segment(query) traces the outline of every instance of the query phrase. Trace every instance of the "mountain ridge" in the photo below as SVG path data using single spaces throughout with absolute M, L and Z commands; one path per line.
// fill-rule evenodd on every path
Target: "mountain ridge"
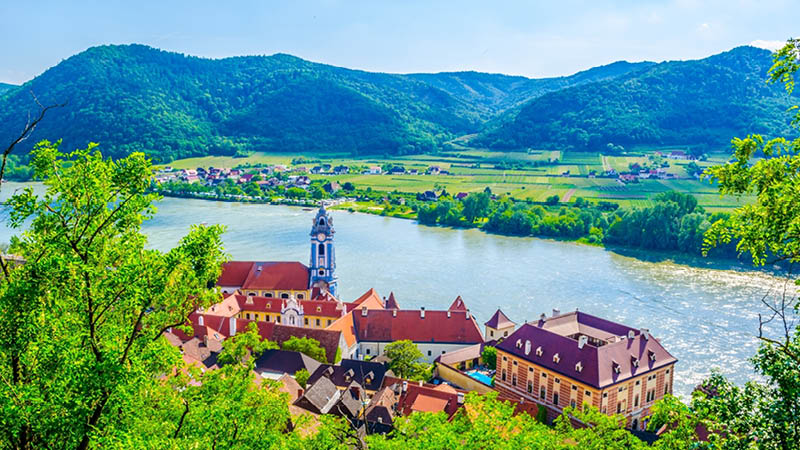
M 0 97 L 0 140 L 11 136 L 33 107 L 29 91 L 34 91 L 43 104 L 68 102 L 67 107 L 52 111 L 23 149 L 39 139 L 63 139 L 66 148 L 82 147 L 95 140 L 113 157 L 143 150 L 161 162 L 190 156 L 229 155 L 247 151 L 322 152 L 342 152 L 354 154 L 404 154 L 430 152 L 457 136 L 480 133 L 475 142 L 490 147 L 514 150 L 532 145 L 587 149 L 556 133 L 550 141 L 518 130 L 553 129 L 554 118 L 539 110 L 548 102 L 578 93 L 575 104 L 585 109 L 596 95 L 609 91 L 626 93 L 620 86 L 659 71 L 666 64 L 705 64 L 706 59 L 664 63 L 619 61 L 561 77 L 537 78 L 470 71 L 427 74 L 398 74 L 363 71 L 308 61 L 285 53 L 262 56 L 237 56 L 215 59 L 170 52 L 138 44 L 95 46 L 68 58 L 23 85 L 25 89 L 11 89 Z M 741 60 L 761 59 L 760 69 L 769 59 L 768 55 L 734 48 L 733 53 L 743 53 Z M 563 114 L 574 115 L 578 112 L 560 104 Z

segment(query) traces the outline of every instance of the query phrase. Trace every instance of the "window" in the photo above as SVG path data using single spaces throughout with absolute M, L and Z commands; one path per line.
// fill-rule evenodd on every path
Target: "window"
M 370 355 L 371 351 L 368 347 L 366 350 L 366 354 L 369 355 Z
M 494 335 L 493 331 L 490 330 L 490 337 L 493 337 Z
M 281 316 L 276 316 L 276 321 L 277 323 L 281 323 Z
M 542 373 L 542 378 L 547 378 L 547 374 L 546 373 Z
M 606 392 L 603 393 L 603 398 L 607 398 L 608 397 L 608 393 Z
M 249 295 L 248 296 L 252 297 L 256 296 L 256 293 L 255 292 L 251 292 L 247 294 Z
M 512 374 L 512 385 L 515 386 L 517 385 L 517 378 L 516 374 Z
M 308 318 L 305 318 L 304 320 L 304 324 L 307 325 L 309 324 Z
M 646 394 L 646 403 L 649 403 L 653 401 L 655 397 L 655 390 L 653 389 L 651 390 L 649 390 Z
M 572 391 L 577 391 L 577 387 L 576 385 L 572 385 L 571 388 Z
M 324 244 L 320 243 L 319 245 L 318 243 L 318 253 L 320 256 L 325 255 L 325 248 Z
M 447 352 L 444 350 L 443 349 L 441 353 L 444 354 Z
M 513 366 L 517 366 L 518 364 L 518 362 L 517 361 L 513 361 Z
M 554 380 L 555 385 L 556 384 L 560 384 L 560 379 L 556 378 Z
M 529 367 L 528 370 L 529 373 L 533 373 L 533 368 L 531 367 Z
M 622 411 L 622 403 L 618 403 L 617 406 L 617 414 L 620 414 Z
M 543 401 L 545 401 L 547 396 L 546 395 L 546 389 L 545 387 L 541 387 L 540 390 L 540 399 Z
M 504 333 L 504 337 L 507 337 L 508 335 L 508 331 L 505 331 Z
M 282 299 L 287 299 L 289 298 L 289 294 L 287 293 L 282 293 L 281 296 Z
M 246 319 L 250 319 L 250 313 L 246 313 Z
M 588 391 L 585 391 L 584 395 L 587 397 L 591 397 L 591 392 L 587 390 Z
M 302 300 L 304 299 L 304 294 L 298 294 L 297 297 L 297 299 Z
M 634 400 L 633 407 L 636 408 L 639 406 L 639 394 L 637 394 L 634 396 Z
M 667 395 L 669 392 L 669 385 L 668 383 L 666 384 L 665 385 L 664 395 Z
M 636 386 L 639 386 L 640 384 L 640 380 L 637 380 L 635 383 Z
M 554 392 L 553 395 L 553 403 L 554 405 L 558 405 L 559 403 L 559 396 L 558 392 Z
M 428 356 L 432 356 L 432 352 L 431 350 L 427 350 L 429 351 L 427 352 Z
M 273 293 L 271 292 L 267 292 L 265 295 L 266 298 L 273 298 Z
M 318 326 L 320 326 L 320 319 L 316 319 L 315 321 L 315 325 Z
M 501 377 L 502 381 L 506 381 L 507 374 L 505 368 L 504 370 L 503 368 Z
M 327 322 L 327 324 L 329 327 L 332 323 L 332 320 L 329 319 Z
M 577 407 L 576 406 L 576 401 L 573 399 L 571 399 L 570 402 L 570 406 L 573 408 Z
M 325 220 L 324 218 L 320 218 L 318 224 L 321 226 L 325 226 Z
M 506 356 L 503 356 L 502 360 L 504 361 L 508 361 L 507 360 Z
M 532 381 L 528 380 L 527 385 L 527 391 L 530 395 L 531 394 L 533 389 L 533 385 Z
M 323 269 L 319 269 L 318 274 L 318 275 L 323 276 L 325 275 L 325 270 Z

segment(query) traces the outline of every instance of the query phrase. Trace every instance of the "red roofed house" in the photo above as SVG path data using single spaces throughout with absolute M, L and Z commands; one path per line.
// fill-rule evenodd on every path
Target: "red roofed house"
M 352 312 L 353 327 L 358 346 L 356 357 L 375 357 L 383 354 L 387 345 L 399 340 L 410 340 L 416 344 L 427 362 L 432 363 L 439 355 L 483 342 L 483 338 L 478 325 L 468 309 L 461 311 L 426 311 L 423 307 L 419 310 L 371 310 L 363 306 Z
M 447 385 L 443 384 L 436 387 L 431 387 L 416 383 L 403 380 L 397 401 L 396 410 L 399 414 L 407 416 L 414 412 L 445 412 L 450 418 L 463 406 L 465 393 L 462 391 L 458 391 Z
M 549 420 L 553 418 L 566 406 L 582 406 L 585 402 L 595 406 L 604 414 L 619 414 L 626 417 L 629 428 L 640 430 L 645 428 L 654 402 L 672 393 L 675 359 L 647 329 L 639 330 L 576 311 L 564 315 L 555 310 L 552 318 L 543 317 L 538 321 L 524 324 L 497 346 L 497 373 L 495 377 L 495 388 L 502 393 L 518 398 L 535 401 L 547 407 Z

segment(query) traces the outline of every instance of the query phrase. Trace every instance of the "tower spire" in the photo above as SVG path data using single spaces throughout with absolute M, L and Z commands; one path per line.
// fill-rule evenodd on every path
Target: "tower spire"
M 333 242 L 334 232 L 333 219 L 325 208 L 324 203 L 321 203 L 320 207 L 313 221 L 310 236 L 311 245 L 309 271 L 310 269 L 310 288 L 318 288 L 329 292 L 335 297 L 337 297 L 337 279 L 335 273 L 335 254 Z

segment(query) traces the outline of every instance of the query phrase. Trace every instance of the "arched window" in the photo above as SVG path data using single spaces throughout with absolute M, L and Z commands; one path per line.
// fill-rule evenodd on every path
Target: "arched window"
M 324 218 L 320 218 L 318 224 L 321 226 L 325 226 L 325 220 Z
M 287 293 L 282 293 L 281 296 L 282 299 L 287 299 L 289 298 L 289 294 Z
M 318 273 L 320 276 L 324 276 L 325 274 L 325 270 L 323 269 L 319 269 Z
M 321 256 L 325 255 L 325 245 L 321 243 L 319 244 L 318 245 L 318 254 Z

